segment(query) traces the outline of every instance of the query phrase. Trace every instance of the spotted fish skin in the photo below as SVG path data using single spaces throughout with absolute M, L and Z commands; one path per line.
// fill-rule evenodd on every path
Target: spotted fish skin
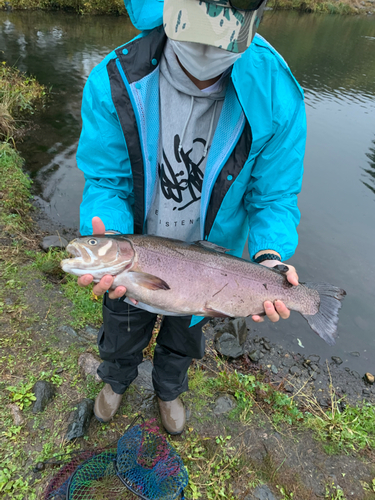
M 97 282 L 105 274 L 111 274 L 115 276 L 113 287 L 126 286 L 127 296 L 161 311 L 175 315 L 194 315 L 210 317 L 243 317 L 264 313 L 264 301 L 282 300 L 289 309 L 299 312 L 305 317 L 313 330 L 329 343 L 333 345 L 337 326 L 338 314 L 345 291 L 327 284 L 302 283 L 295 287 L 288 282 L 284 273 L 243 259 L 228 255 L 223 248 L 204 242 L 186 243 L 181 241 L 146 235 L 104 235 L 78 238 L 69 244 L 67 250 L 72 252 L 75 257 L 62 262 L 63 269 L 73 274 L 92 274 Z

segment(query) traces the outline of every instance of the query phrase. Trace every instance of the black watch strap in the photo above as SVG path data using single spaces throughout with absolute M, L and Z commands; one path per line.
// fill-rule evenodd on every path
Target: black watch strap
M 267 253 L 260 255 L 260 256 L 253 260 L 253 262 L 260 264 L 262 262 L 266 260 L 276 260 L 281 262 L 281 258 L 278 255 L 269 253 Z

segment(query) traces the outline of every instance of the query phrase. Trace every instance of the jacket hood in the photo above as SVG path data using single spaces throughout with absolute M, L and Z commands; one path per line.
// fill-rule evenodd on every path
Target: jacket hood
M 164 0 L 124 0 L 125 6 L 134 27 L 141 31 L 146 30 L 150 30 L 158 26 L 162 25 L 163 19 L 163 12 Z

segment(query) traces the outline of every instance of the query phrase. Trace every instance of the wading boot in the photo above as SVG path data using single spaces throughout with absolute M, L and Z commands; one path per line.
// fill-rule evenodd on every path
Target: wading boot
M 94 410 L 94 414 L 98 421 L 103 422 L 107 422 L 113 418 L 117 411 L 121 403 L 124 394 L 118 394 L 114 392 L 109 384 L 105 384 L 104 386 L 97 396 L 95 401 Z
M 181 400 L 177 397 L 174 401 L 163 401 L 159 398 L 157 398 L 159 407 L 160 414 L 163 426 L 167 432 L 171 435 L 177 435 L 182 433 L 184 429 L 186 421 L 186 417 L 185 410 L 184 406 Z

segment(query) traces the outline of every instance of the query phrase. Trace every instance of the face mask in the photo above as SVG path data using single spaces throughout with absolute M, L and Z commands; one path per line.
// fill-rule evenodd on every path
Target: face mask
M 234 63 L 242 55 L 237 53 L 233 53 L 219 48 L 199 43 L 170 40 L 172 47 L 182 66 L 194 77 L 201 81 L 208 80 L 220 75 Z

